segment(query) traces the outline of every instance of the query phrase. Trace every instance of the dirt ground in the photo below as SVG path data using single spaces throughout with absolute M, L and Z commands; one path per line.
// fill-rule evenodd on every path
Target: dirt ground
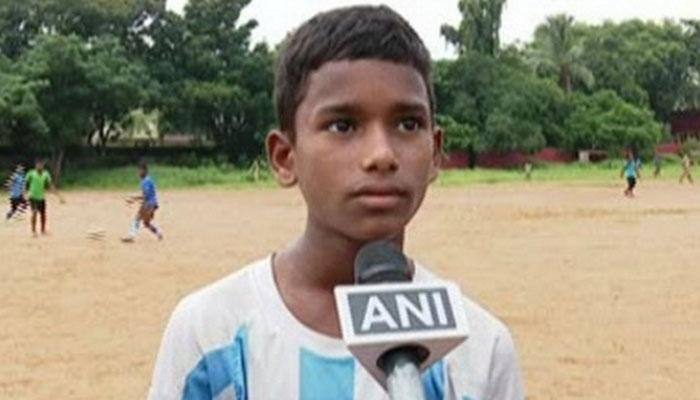
M 508 323 L 517 341 L 529 399 L 700 399 L 700 188 L 668 183 L 642 182 L 637 199 L 623 198 L 619 186 L 547 184 L 519 184 L 433 189 L 409 230 L 407 252 L 442 275 L 458 281 L 466 291 Z M 282 246 L 299 232 L 304 223 L 304 204 L 295 191 L 269 190 L 191 190 L 161 192 L 162 207 L 157 217 L 167 237 L 160 243 L 143 230 L 135 245 L 122 245 L 117 239 L 127 231 L 133 210 L 123 204 L 123 192 L 68 192 L 65 206 L 50 198 L 50 237 L 30 239 L 27 220 L 0 224 L 0 399 L 139 399 L 145 396 L 162 331 L 172 309 L 182 295 Z M 87 239 L 87 230 L 105 229 L 104 241 Z

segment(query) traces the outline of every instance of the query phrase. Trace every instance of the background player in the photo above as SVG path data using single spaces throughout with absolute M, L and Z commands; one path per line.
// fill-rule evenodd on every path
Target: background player
M 121 239 L 123 241 L 129 243 L 134 241 L 138 233 L 141 221 L 147 229 L 157 236 L 159 240 L 163 240 L 163 235 L 160 229 L 155 225 L 153 221 L 156 211 L 159 207 L 156 185 L 149 173 L 147 163 L 143 161 L 139 163 L 138 173 L 141 180 L 141 195 L 130 196 L 126 199 L 127 203 L 131 204 L 135 202 L 141 202 L 139 209 L 136 215 L 131 229 L 128 235 Z
M 64 199 L 58 192 L 52 180 L 51 175 L 45 168 L 45 160 L 42 158 L 38 158 L 35 163 L 35 168 L 28 173 L 26 177 L 26 184 L 31 211 L 31 225 L 32 235 L 36 237 L 36 227 L 37 213 L 40 217 L 41 223 L 41 231 L 42 235 L 46 234 L 47 216 L 46 191 L 48 190 L 58 197 L 61 203 L 65 203 Z
M 6 214 L 6 220 L 8 220 L 18 213 L 24 213 L 27 206 L 27 201 L 24 196 L 26 181 L 25 169 L 23 163 L 18 163 L 13 174 L 8 180 L 6 184 L 10 193 L 10 208 Z

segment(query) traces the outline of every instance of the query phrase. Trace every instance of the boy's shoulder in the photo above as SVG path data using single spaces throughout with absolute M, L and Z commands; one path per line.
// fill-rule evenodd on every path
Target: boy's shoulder
M 521 399 L 523 390 L 516 347 L 509 328 L 491 312 L 468 295 L 463 294 L 463 303 L 468 325 L 468 335 L 467 340 L 450 352 L 446 358 L 451 366 L 453 377 L 460 387 L 461 391 L 480 393 L 490 393 L 491 398 L 506 398 Z M 417 269 L 416 278 L 427 275 L 431 279 L 437 279 L 424 269 Z
M 463 293 L 462 300 L 471 333 L 477 333 L 481 336 L 510 336 L 507 326 L 490 311 L 468 294 Z M 428 281 L 441 279 L 425 267 L 418 264 L 416 271 L 416 281 Z
M 250 263 L 236 271 L 222 278 L 196 290 L 183 298 L 180 303 L 179 307 L 194 311 L 216 311 L 216 308 L 211 309 L 211 305 L 235 304 L 237 305 L 241 302 L 249 302 L 253 297 L 256 287 L 255 276 L 261 272 L 260 270 L 269 267 L 269 258 L 265 258 Z
M 269 264 L 269 259 L 264 259 L 252 263 L 229 275 L 197 290 L 181 299 L 172 313 L 168 328 L 180 336 L 190 338 L 200 349 L 207 351 L 216 348 L 229 341 L 232 333 L 236 332 L 240 327 L 248 325 L 253 321 L 266 320 L 263 304 L 260 298 L 259 276 Z
M 266 300 L 262 296 L 269 295 L 266 291 L 276 290 L 271 281 L 271 257 L 268 256 L 247 265 L 225 277 L 220 279 L 197 290 L 183 298 L 178 306 L 178 312 L 187 314 L 194 321 L 200 321 L 204 324 L 223 316 L 228 318 L 235 317 L 242 323 L 249 315 L 261 312 Z M 481 342 L 495 340 L 499 337 L 510 337 L 510 333 L 506 325 L 485 307 L 468 295 L 463 295 L 463 304 L 469 325 L 471 336 L 478 336 Z M 415 280 L 423 282 L 442 279 L 421 265 L 417 265 Z

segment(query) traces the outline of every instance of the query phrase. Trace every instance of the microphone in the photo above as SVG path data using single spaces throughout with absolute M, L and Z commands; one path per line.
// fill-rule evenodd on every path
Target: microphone
M 354 268 L 356 285 L 340 285 L 334 289 L 343 338 L 350 351 L 360 363 L 388 393 L 392 400 L 424 400 L 424 391 L 420 374 L 465 340 L 469 333 L 460 290 L 454 283 L 438 280 L 422 283 L 413 282 L 407 259 L 399 249 L 389 241 L 376 241 L 363 246 L 357 254 Z

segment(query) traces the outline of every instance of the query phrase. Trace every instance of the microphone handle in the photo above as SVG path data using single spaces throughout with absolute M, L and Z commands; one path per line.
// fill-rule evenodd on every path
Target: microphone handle
M 387 354 L 384 359 L 385 370 L 387 373 L 387 389 L 391 400 L 424 400 L 425 398 L 423 385 L 418 366 L 418 358 L 414 351 L 406 350 L 395 350 Z

